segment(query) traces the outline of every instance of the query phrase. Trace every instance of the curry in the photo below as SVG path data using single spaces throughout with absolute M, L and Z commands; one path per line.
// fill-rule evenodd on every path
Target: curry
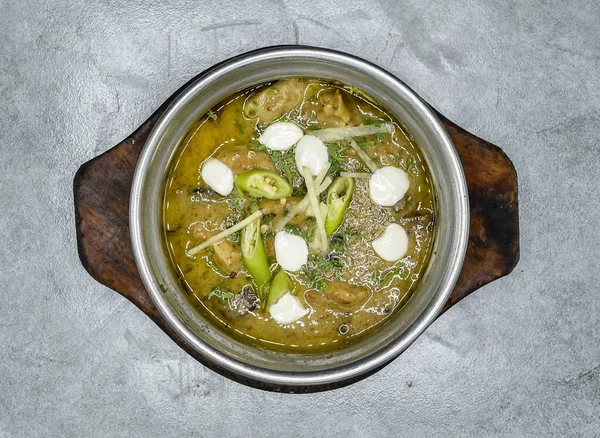
M 384 324 L 411 296 L 424 273 L 430 257 L 435 224 L 435 198 L 427 164 L 408 131 L 365 93 L 351 86 L 316 79 L 298 78 L 268 83 L 239 92 L 212 108 L 194 125 L 183 142 L 169 172 L 164 199 L 164 237 L 174 267 L 192 302 L 223 330 L 244 341 L 272 349 L 301 353 L 333 350 L 348 345 Z

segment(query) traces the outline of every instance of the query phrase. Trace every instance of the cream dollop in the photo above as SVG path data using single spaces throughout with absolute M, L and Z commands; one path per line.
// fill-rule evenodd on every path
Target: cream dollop
M 202 167 L 201 174 L 202 178 L 210 188 L 221 195 L 226 196 L 232 192 L 234 184 L 234 178 L 233 173 L 229 167 L 217 160 L 212 158 L 207 160 Z
M 289 292 L 287 292 L 274 304 L 271 305 L 269 311 L 270 315 L 280 324 L 289 324 L 301 318 L 309 313 L 309 310 L 303 307 L 299 300 Z
M 297 168 L 300 170 L 304 167 L 309 168 L 312 175 L 315 176 L 319 174 L 329 161 L 328 149 L 322 141 L 313 135 L 304 135 L 297 143 L 295 151 L 295 160 Z
M 385 166 L 375 171 L 371 176 L 369 180 L 369 188 L 370 196 L 373 202 L 379 205 L 388 207 L 394 205 L 404 197 L 410 185 L 408 175 L 400 168 L 392 166 Z
M 404 228 L 400 225 L 395 223 L 391 223 L 386 228 L 383 234 L 372 242 L 372 246 L 377 255 L 386 261 L 393 262 L 402 258 L 406 253 L 408 249 L 408 236 Z
M 308 247 L 306 242 L 302 237 L 283 231 L 279 231 L 275 237 L 274 244 L 276 259 L 281 268 L 291 272 L 297 272 L 308 262 Z
M 303 135 L 302 129 L 293 123 L 289 122 L 276 122 L 266 128 L 258 140 L 260 143 L 265 145 L 269 150 L 286 151 L 300 140 Z

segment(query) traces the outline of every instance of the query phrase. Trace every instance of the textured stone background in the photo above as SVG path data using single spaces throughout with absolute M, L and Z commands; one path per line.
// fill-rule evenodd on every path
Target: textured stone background
M 303 3 L 256 0 L 251 2 L 186 0 L 155 2 L 112 0 L 93 2 L 0 0 L 0 281 L 0 436 L 429 436 L 433 434 L 447 436 L 600 436 L 599 201 L 598 197 L 600 104 L 600 9 L 595 1 L 400 1 L 311 0 Z M 129 302 L 92 280 L 80 265 L 76 251 L 72 199 L 72 179 L 79 165 L 119 142 L 150 115 L 181 84 L 210 65 L 238 53 L 263 46 L 295 42 L 335 48 L 367 58 L 394 72 L 451 120 L 503 148 L 515 163 L 520 181 L 521 260 L 513 274 L 479 290 L 441 317 L 408 351 L 381 372 L 348 388 L 310 395 L 273 394 L 247 388 L 205 369 L 186 355 Z

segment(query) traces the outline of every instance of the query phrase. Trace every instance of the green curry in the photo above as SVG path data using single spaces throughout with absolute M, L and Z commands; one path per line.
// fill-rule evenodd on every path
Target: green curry
M 400 123 L 360 90 L 334 83 L 305 78 L 282 80 L 239 92 L 207 112 L 188 134 L 176 157 L 167 180 L 164 202 L 164 228 L 166 245 L 176 271 L 192 302 L 221 329 L 242 340 L 273 349 L 296 352 L 324 351 L 343 347 L 381 326 L 411 297 L 427 265 L 432 247 L 435 212 L 435 200 L 429 173 L 419 149 Z M 373 176 L 384 167 L 406 176 L 408 188 L 391 207 L 374 201 Z M 408 238 L 408 246 L 399 259 L 391 261 L 376 251 L 374 243 L 390 224 L 399 224 Z M 300 144 L 294 134 L 325 149 L 326 164 L 315 175 L 312 166 L 318 158 L 309 147 L 306 165 L 299 165 Z M 217 160 L 224 171 L 213 172 L 211 178 L 224 178 L 229 171 L 233 179 L 223 194 L 202 172 L 209 160 Z M 308 253 L 277 245 L 278 234 L 306 248 Z M 301 262 L 297 269 L 283 269 L 285 256 Z

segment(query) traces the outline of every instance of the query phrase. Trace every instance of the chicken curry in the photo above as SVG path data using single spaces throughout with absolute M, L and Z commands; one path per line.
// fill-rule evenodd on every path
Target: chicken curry
M 379 327 L 407 301 L 419 283 L 429 260 L 435 224 L 435 198 L 427 166 L 411 135 L 374 100 L 357 88 L 316 79 L 299 78 L 276 81 L 241 91 L 212 108 L 191 129 L 180 148 L 170 170 L 164 195 L 164 238 L 175 269 L 192 302 L 220 328 L 235 337 L 260 346 L 290 352 L 314 352 L 341 348 Z

